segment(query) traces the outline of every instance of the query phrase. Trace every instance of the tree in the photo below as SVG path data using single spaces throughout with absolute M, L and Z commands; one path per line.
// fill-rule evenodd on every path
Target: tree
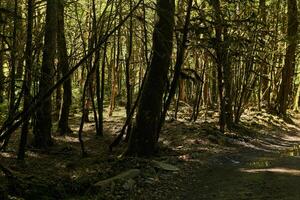
M 32 53 L 33 49 L 32 44 L 32 39 L 33 19 L 33 6 L 34 0 L 28 0 L 27 11 L 27 35 L 26 44 L 25 59 L 26 65 L 24 79 L 24 98 L 23 109 L 25 109 L 30 105 L 31 97 L 30 99 L 31 84 L 31 80 L 32 74 L 31 76 L 32 64 Z M 30 116 L 26 115 L 28 116 L 25 116 L 24 122 L 22 126 L 21 137 L 19 147 L 18 158 L 19 160 L 23 160 L 25 156 L 25 149 L 27 141 L 27 137 L 29 130 L 29 124 Z
M 15 98 L 16 76 L 16 72 L 17 48 L 17 29 L 18 11 L 18 1 L 16 0 L 14 2 L 14 16 L 13 21 L 14 19 L 13 30 L 13 37 L 11 53 L 11 60 L 10 79 L 10 93 L 9 114 L 9 118 L 11 118 L 14 116 L 15 112 Z
M 64 15 L 64 0 L 58 0 L 57 19 L 57 47 L 59 59 L 59 63 L 58 65 L 61 72 L 62 76 L 64 76 L 68 73 L 69 69 L 69 64 L 67 50 L 66 40 L 65 36 Z M 64 82 L 63 87 L 63 96 L 59 118 L 58 127 L 60 134 L 63 135 L 72 132 L 69 126 L 68 119 L 69 121 L 69 116 L 70 108 L 72 101 L 72 88 L 71 77 L 70 77 Z
M 44 44 L 42 64 L 41 73 L 39 81 L 39 97 L 42 98 L 45 94 L 51 87 L 53 84 L 54 72 L 53 74 L 54 68 L 54 61 L 56 49 L 57 20 L 57 0 L 47 0 L 46 17 L 45 29 Z M 34 145 L 39 148 L 46 148 L 53 144 L 51 137 L 52 127 L 52 118 L 51 114 L 52 110 L 52 103 L 51 96 L 43 101 L 35 114 L 35 121 L 36 119 L 34 130 Z
M 3 34 L 4 32 L 5 27 L 4 18 L 2 12 L 0 12 L 0 103 L 3 103 L 5 98 L 4 97 L 4 82 L 5 77 L 4 72 L 4 48 L 5 50 L 4 41 L 5 39 Z M 0 2 L 0 6 L 2 7 L 3 6 L 2 2 Z
M 287 40 L 288 45 L 286 50 L 285 61 L 284 68 L 283 66 L 282 73 L 282 80 L 278 96 L 278 110 L 279 114 L 286 115 L 286 113 L 289 103 L 289 98 L 292 93 L 293 78 L 294 74 L 295 68 L 296 49 L 298 41 L 298 15 L 297 0 L 288 0 L 288 14 L 287 12 L 288 17 Z
M 230 62 L 229 57 L 229 53 L 228 46 L 229 48 L 228 34 L 228 30 L 224 21 L 222 17 L 222 12 L 219 0 L 212 1 L 212 3 L 215 13 L 216 26 L 215 27 L 215 43 L 214 47 L 216 56 L 216 62 L 218 74 L 218 81 L 220 108 L 220 117 L 219 122 L 221 131 L 224 132 L 226 127 L 230 129 L 232 126 L 233 121 L 232 104 L 232 97 L 231 84 L 232 78 Z
M 132 85 L 132 81 L 130 64 L 132 57 L 133 49 L 133 16 L 131 16 L 130 19 L 129 30 L 127 53 L 128 54 L 126 59 L 125 70 L 126 89 L 126 95 L 127 99 L 125 109 L 126 107 L 126 117 L 127 119 L 130 118 L 130 114 L 132 107 L 132 89 L 133 89 Z M 132 126 L 130 121 L 127 128 L 127 135 L 126 133 L 127 138 L 129 137 L 131 130 Z M 132 0 L 130 0 L 130 9 L 132 6 Z
M 15 103 L 16 99 L 15 91 L 16 87 L 16 71 L 17 51 L 17 30 L 18 10 L 18 1 L 16 0 L 14 2 L 14 9 L 13 22 L 14 20 L 13 27 L 12 41 L 11 58 L 10 77 L 9 96 L 9 108 L 8 119 L 11 120 L 15 114 L 17 107 Z M 4 150 L 6 150 L 8 144 L 10 139 L 10 137 L 7 137 L 5 141 L 3 147 Z
M 175 70 L 168 95 L 168 97 L 165 103 L 164 108 L 162 114 L 161 121 L 159 127 L 159 132 L 164 124 L 164 120 L 166 116 L 166 114 L 169 109 L 171 102 L 175 95 L 176 91 L 177 88 L 180 83 L 180 75 L 182 66 L 184 63 L 184 59 L 187 46 L 188 34 L 189 31 L 190 17 L 192 6 L 193 1 L 189 0 L 188 3 L 187 8 L 187 12 L 185 20 L 184 25 L 181 25 L 184 23 L 183 22 L 178 25 L 182 26 L 183 26 L 183 30 L 182 38 L 180 38 L 178 42 L 177 55 L 175 65 Z
M 146 78 L 145 83 L 137 110 L 135 124 L 131 133 L 128 148 L 126 154 L 128 155 L 149 156 L 155 153 L 159 136 L 159 126 L 161 118 L 162 102 L 163 94 L 166 88 L 167 77 L 171 60 L 173 41 L 174 16 L 175 4 L 174 0 L 167 1 L 165 0 L 157 0 L 157 10 L 158 20 L 154 28 L 153 37 L 153 56 L 150 65 L 149 73 Z

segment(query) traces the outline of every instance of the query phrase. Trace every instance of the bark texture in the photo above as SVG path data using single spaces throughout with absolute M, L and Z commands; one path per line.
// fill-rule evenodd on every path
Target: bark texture
M 41 76 L 39 82 L 39 95 L 41 99 L 52 86 L 53 82 L 54 60 L 55 56 L 56 44 L 57 17 L 57 0 L 47 0 L 46 19 L 45 29 L 44 46 L 42 64 L 41 72 Z M 51 94 L 50 96 L 41 102 L 41 106 L 37 109 L 36 116 L 36 123 L 34 129 L 34 145 L 38 148 L 45 148 L 49 147 L 52 143 L 51 133 L 52 129 L 52 118 L 51 120 L 52 105 Z
M 57 43 L 59 59 L 59 66 L 62 76 L 64 76 L 68 73 L 69 69 L 69 65 L 68 58 L 66 41 L 64 27 L 64 1 L 62 0 L 58 0 L 58 10 L 57 15 L 58 19 L 57 28 L 58 26 L 57 33 Z M 63 87 L 63 100 L 61 106 L 59 120 L 58 127 L 61 135 L 66 134 L 71 132 L 68 121 L 69 117 L 70 108 L 72 101 L 72 90 L 71 77 L 70 77 L 64 82 Z
M 153 56 L 150 65 L 149 73 L 146 78 L 145 83 L 137 111 L 136 121 L 131 134 L 127 154 L 131 155 L 146 156 L 154 155 L 156 149 L 159 136 L 159 126 L 161 118 L 162 104 L 163 93 L 164 93 L 167 81 L 167 76 L 171 60 L 173 43 L 172 42 L 173 38 L 174 18 L 174 0 L 157 0 L 157 10 L 158 20 L 155 26 L 153 36 Z
M 288 44 L 286 52 L 285 61 L 285 63 L 282 72 L 282 80 L 278 96 L 278 110 L 279 114 L 285 115 L 289 104 L 289 97 L 292 91 L 293 78 L 295 69 L 295 62 L 296 54 L 295 56 L 298 39 L 297 41 L 298 21 L 298 16 L 297 1 L 295 0 L 288 0 L 288 23 L 287 36 Z

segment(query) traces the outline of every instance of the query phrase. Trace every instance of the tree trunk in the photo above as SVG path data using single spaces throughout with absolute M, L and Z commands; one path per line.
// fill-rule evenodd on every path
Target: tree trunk
M 3 103 L 5 98 L 4 97 L 4 84 L 5 80 L 4 69 L 4 47 L 5 49 L 4 41 L 4 37 L 0 37 L 0 103 Z M 5 25 L 2 25 L 1 23 L 1 32 L 4 33 Z M 2 13 L 0 13 L 0 21 L 4 21 L 4 18 Z M 2 6 L 2 2 L 0 2 L 0 6 Z
M 270 107 L 270 94 L 269 90 L 270 90 L 268 77 L 269 75 L 269 71 L 267 63 L 267 57 L 266 57 L 268 53 L 264 53 L 266 52 L 262 53 L 262 65 L 261 63 L 262 72 L 261 83 L 261 88 L 263 104 L 267 104 L 268 107 Z M 259 6 L 261 22 L 262 22 L 264 26 L 266 26 L 267 20 L 267 13 L 266 0 L 260 0 L 259 2 Z M 266 34 L 264 32 L 262 36 L 265 41 Z M 262 46 L 262 52 L 264 49 L 263 48 Z
M 3 79 L 5 79 L 4 70 L 4 53 L 3 51 L 4 47 L 4 43 L 3 38 L 0 37 L 0 103 L 3 103 L 5 98 L 4 97 L 4 84 L 5 80 Z M 1 17 L 0 19 L 1 21 Z
M 294 98 L 294 102 L 293 109 L 294 111 L 299 112 L 299 104 L 300 90 L 300 83 L 297 88 L 297 90 L 296 94 Z
M 218 0 L 214 2 L 213 6 L 215 10 L 216 20 L 217 21 L 215 29 L 216 35 L 216 44 L 215 48 L 216 54 L 217 76 L 218 80 L 218 88 L 220 108 L 220 114 L 219 121 L 220 131 L 223 132 L 225 131 L 226 119 L 225 109 L 224 90 L 223 92 L 224 85 L 223 81 L 224 77 L 223 76 L 222 57 L 222 45 L 221 47 L 222 34 L 221 15 L 220 4 L 219 0 Z
M 10 64 L 11 62 L 10 73 L 10 78 L 9 95 L 9 108 L 8 119 L 10 120 L 14 117 L 16 110 L 15 100 L 16 100 L 15 90 L 16 88 L 16 75 L 17 47 L 17 30 L 18 10 L 18 1 L 16 0 L 14 2 L 14 14 L 13 33 L 11 54 L 11 58 Z M 5 152 L 10 139 L 10 136 L 8 136 L 5 140 L 3 145 L 3 149 Z
M 60 113 L 62 101 L 62 86 L 59 86 L 56 90 L 55 101 L 54 120 L 57 121 L 59 120 Z M 61 66 L 62 62 L 61 64 L 60 59 L 58 63 L 57 63 L 55 76 L 56 78 L 56 82 L 61 79 L 62 76 L 61 75 L 60 71 L 62 67 Z
M 184 58 L 186 50 L 186 46 L 188 37 L 191 10 L 193 1 L 189 0 L 188 3 L 187 8 L 187 12 L 184 24 L 183 22 L 179 25 L 183 25 L 183 33 L 181 38 L 180 36 L 180 41 L 178 42 L 179 46 L 178 44 L 177 56 L 174 69 L 175 70 L 171 84 L 168 96 L 164 106 L 158 131 L 160 131 L 164 123 L 167 112 L 174 97 L 177 89 L 180 82 L 180 74 L 182 66 L 184 63 Z M 180 94 L 184 93 L 184 86 L 180 92 Z M 176 118 L 177 113 L 174 117 Z M 179 95 L 179 99 L 180 97 L 181 95 Z
M 99 126 L 100 134 L 103 135 L 103 120 L 104 104 L 105 86 L 105 65 L 106 61 L 107 47 L 107 43 L 104 44 L 103 56 L 101 66 L 101 86 L 100 97 L 101 97 L 100 101 L 98 105 L 99 115 Z
M 218 97 L 217 80 L 217 71 L 215 66 L 212 66 L 211 69 L 211 86 L 210 90 L 212 106 L 212 109 L 215 109 L 217 104 L 218 104 Z
M 58 0 L 57 21 L 58 19 L 57 28 L 58 26 L 57 33 L 57 44 L 59 59 L 59 65 L 62 76 L 64 76 L 68 73 L 69 69 L 68 55 L 67 52 L 66 40 L 64 30 L 64 0 Z M 69 116 L 70 108 L 72 101 L 72 92 L 71 77 L 70 77 L 65 81 L 63 85 L 63 96 L 61 108 L 59 118 L 58 128 L 61 135 L 66 134 L 72 132 L 69 126 L 68 119 L 69 121 Z
M 129 31 L 127 52 L 128 54 L 126 60 L 125 68 L 126 90 L 126 99 L 127 97 L 126 106 L 126 117 L 127 119 L 130 118 L 130 114 L 132 105 L 132 94 L 131 75 L 131 67 L 130 69 L 131 63 L 132 50 L 133 34 L 133 18 L 131 15 L 130 19 Z M 128 138 L 130 134 L 132 126 L 131 125 L 131 119 L 127 127 L 127 131 L 126 136 Z M 130 8 L 132 8 L 132 0 L 130 0 Z
M 111 90 L 110 101 L 109 114 L 107 114 L 111 117 L 115 108 L 115 104 L 117 89 L 116 87 L 117 83 L 116 77 L 117 71 L 116 73 L 117 69 L 118 66 L 116 65 L 118 62 L 119 56 L 118 58 L 119 52 L 119 40 L 120 30 L 117 31 L 119 32 L 114 35 L 113 43 L 114 45 L 111 55 Z
M 223 67 L 224 81 L 223 79 L 225 92 L 224 94 L 225 102 L 225 116 L 227 128 L 230 130 L 232 128 L 233 124 L 233 118 L 232 99 L 232 73 L 230 60 L 229 55 L 228 44 L 229 46 L 229 41 L 227 37 L 227 28 L 224 28 L 223 31 L 223 36 L 224 38 L 222 52 L 222 59 L 221 57 Z
M 159 136 L 159 126 L 161 118 L 162 104 L 162 100 L 166 85 L 169 68 L 171 61 L 173 43 L 174 13 L 174 0 L 158 0 L 157 5 L 158 20 L 154 28 L 153 41 L 153 54 L 148 75 L 147 75 L 138 108 L 136 117 L 136 121 L 130 137 L 129 145 L 126 153 L 128 155 L 149 156 L 154 154 L 156 149 Z
M 288 23 L 287 38 L 288 44 L 286 52 L 285 61 L 285 63 L 282 72 L 282 80 L 278 96 L 278 110 L 279 114 L 286 115 L 286 113 L 289 103 L 289 97 L 292 92 L 292 87 L 293 79 L 295 68 L 295 56 L 297 44 L 298 18 L 297 1 L 295 0 L 288 0 Z
M 42 64 L 41 72 L 41 76 L 39 82 L 39 97 L 42 98 L 48 90 L 52 87 L 53 81 L 53 71 L 56 46 L 57 15 L 56 11 L 57 11 L 57 0 L 47 0 L 46 17 L 45 31 L 44 46 Z M 52 140 L 51 136 L 52 128 L 52 120 L 51 115 L 52 109 L 51 105 L 52 105 L 51 95 L 43 101 L 40 106 L 37 110 L 36 115 L 36 123 L 34 129 L 34 145 L 38 148 L 46 148 L 52 145 Z
M 218 76 L 218 88 L 220 104 L 220 114 L 219 123 L 221 132 L 224 132 L 226 127 L 230 129 L 232 125 L 233 121 L 232 101 L 231 92 L 231 69 L 228 56 L 228 41 L 226 41 L 227 37 L 227 28 L 223 24 L 222 13 L 220 4 L 220 0 L 212 1 L 212 5 L 215 11 L 215 15 L 216 25 L 215 29 L 216 35 L 216 45 L 215 43 L 216 60 Z
M 101 95 L 100 72 L 100 51 L 96 51 L 95 54 L 94 63 L 94 67 L 96 71 L 95 75 L 96 77 L 96 95 L 98 108 L 97 106 L 97 112 L 95 112 L 95 117 L 96 131 L 96 135 L 99 136 L 103 136 L 103 126 L 100 127 L 100 123 L 103 123 L 102 119 L 101 121 L 100 119 L 103 112 L 103 111 L 100 106 L 101 102 Z M 92 1 L 93 18 L 92 29 L 93 31 L 94 45 L 96 45 L 98 41 L 97 18 L 96 9 L 95 0 Z M 98 111 L 98 116 L 97 114 Z
M 9 108 L 9 116 L 10 120 L 14 115 L 15 111 L 15 89 L 16 69 L 17 51 L 17 32 L 18 8 L 18 1 L 16 0 L 14 2 L 14 16 L 13 35 L 13 42 L 11 52 L 11 60 L 10 79 L 10 89 Z
M 33 1 L 35 0 L 28 0 L 27 11 L 27 39 L 26 44 L 25 59 L 26 65 L 24 79 L 24 97 L 23 110 L 27 109 L 27 107 L 29 107 L 31 99 L 30 96 L 31 84 L 31 80 L 32 58 L 32 39 L 33 19 Z M 20 160 L 24 160 L 25 154 L 25 149 L 27 141 L 27 138 L 29 126 L 29 122 L 30 118 L 28 114 L 25 118 L 22 128 L 18 154 L 18 159 Z

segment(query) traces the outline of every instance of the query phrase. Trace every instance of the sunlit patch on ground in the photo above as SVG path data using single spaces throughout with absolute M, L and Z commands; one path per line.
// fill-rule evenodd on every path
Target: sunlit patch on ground
M 270 158 L 265 159 L 263 158 L 258 159 L 260 160 L 255 160 L 248 163 L 249 167 L 253 168 L 257 168 L 270 167 L 272 163 L 271 162 Z
M 35 152 L 31 151 L 27 151 L 26 154 L 26 156 L 33 158 L 41 158 L 43 157 L 39 154 Z
M 282 139 L 287 141 L 291 141 L 300 142 L 300 136 L 298 135 L 293 136 L 289 135 L 284 135 Z
M 0 156 L 2 156 L 4 158 L 13 158 L 16 156 L 12 153 L 4 152 L 0 152 Z
M 79 143 L 78 137 L 74 136 L 62 136 L 58 137 L 55 137 L 54 139 L 61 142 L 72 143 Z
M 300 157 L 300 145 L 295 145 L 291 148 L 289 148 L 281 152 L 280 153 L 284 156 L 299 157 Z
M 241 172 L 254 173 L 261 173 L 268 172 L 284 174 L 292 175 L 296 176 L 300 176 L 300 170 L 295 169 L 283 168 L 262 168 L 260 169 L 240 169 Z

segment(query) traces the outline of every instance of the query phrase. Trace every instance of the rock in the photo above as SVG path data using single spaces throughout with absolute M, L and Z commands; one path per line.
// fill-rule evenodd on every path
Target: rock
M 157 168 L 168 171 L 178 171 L 181 170 L 177 167 L 173 165 L 162 162 L 156 161 L 152 161 L 156 168 Z
M 125 180 L 132 179 L 140 175 L 141 171 L 138 169 L 130 169 L 130 170 L 123 172 L 111 178 L 104 180 L 98 182 L 93 185 L 95 187 L 107 187 L 111 185 L 114 181 L 121 180 Z

